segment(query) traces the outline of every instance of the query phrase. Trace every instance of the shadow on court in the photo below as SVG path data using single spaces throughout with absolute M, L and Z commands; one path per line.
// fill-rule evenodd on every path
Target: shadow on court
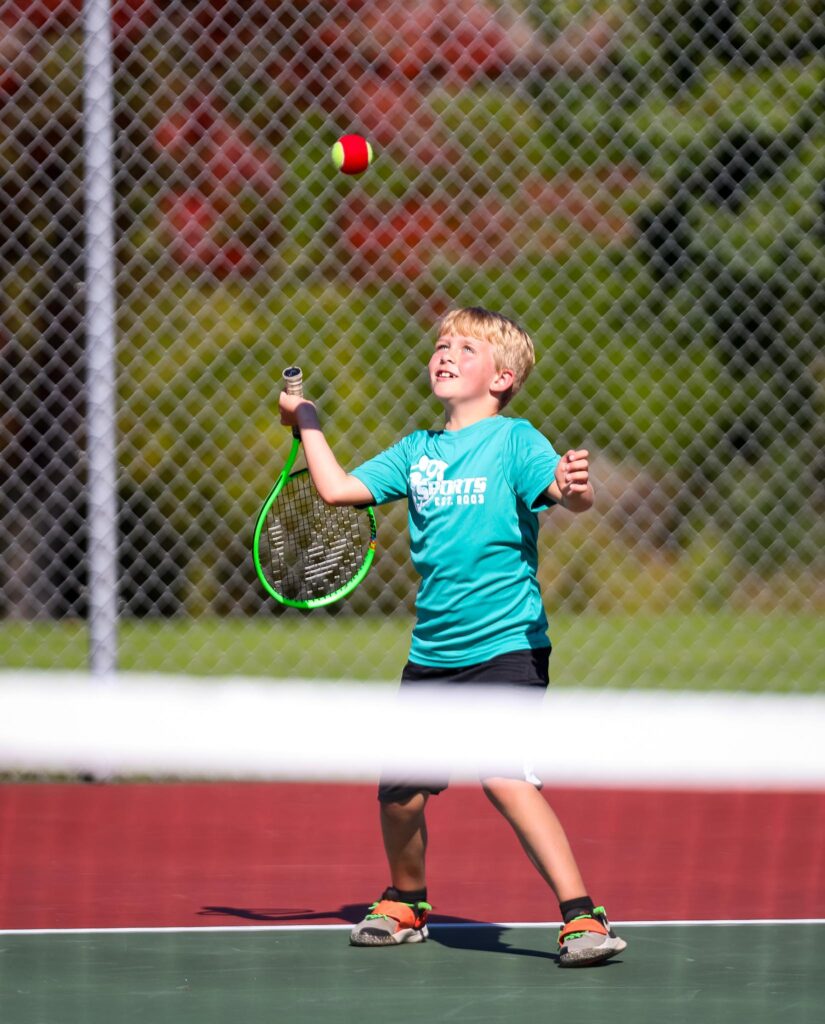
M 214 905 L 203 906 L 197 914 L 201 917 L 222 917 L 243 921 L 276 924 L 286 924 L 292 921 L 306 923 L 336 919 L 341 922 L 355 924 L 364 916 L 365 904 L 361 902 L 353 904 L 344 904 L 334 909 L 318 910 L 298 907 L 288 908 L 256 908 Z M 449 930 L 505 934 L 507 929 L 482 920 L 444 914 L 432 913 L 429 919 L 430 925 L 438 931 L 440 936 L 445 932 L 444 926 L 451 926 Z M 464 948 L 459 943 L 443 942 L 440 937 L 442 944 Z
M 547 950 L 531 948 L 510 941 L 517 933 L 511 928 L 456 916 L 433 914 L 430 920 L 431 929 L 430 941 L 451 949 L 523 956 L 549 960 L 558 963 L 558 955 L 550 950 L 555 938 L 555 926 L 547 926 Z M 276 925 L 297 922 L 327 921 L 331 918 L 336 918 L 345 923 L 357 923 L 365 912 L 363 903 L 343 905 L 333 910 L 314 911 L 308 908 L 256 908 L 225 906 L 205 906 L 198 912 L 199 916 Z M 603 965 L 608 966 L 621 961 L 615 960 Z
M 332 918 L 342 922 L 355 924 L 363 917 L 365 904 L 361 902 L 356 904 L 346 904 L 334 909 L 319 911 L 308 908 L 256 908 L 214 905 L 203 906 L 198 913 L 198 917 L 208 917 L 223 918 L 260 923 L 285 924 L 292 922 L 310 923 L 323 921 L 328 923 Z
M 451 949 L 533 957 L 558 962 L 558 956 L 550 951 L 526 947 L 509 941 L 513 936 L 513 930 L 496 925 L 437 918 L 433 923 L 431 934 L 431 941 Z M 552 944 L 555 930 L 548 926 L 548 946 Z

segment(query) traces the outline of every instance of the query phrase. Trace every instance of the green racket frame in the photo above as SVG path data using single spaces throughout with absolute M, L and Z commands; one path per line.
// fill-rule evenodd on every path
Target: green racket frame
M 375 557 L 377 529 L 376 519 L 372 506 L 365 509 L 369 520 L 371 533 L 369 545 L 363 564 L 353 577 L 341 587 L 327 595 L 300 601 L 288 598 L 276 591 L 266 577 L 259 555 L 261 535 L 265 527 L 267 515 L 275 502 L 290 476 L 297 457 L 300 445 L 300 437 L 294 437 L 287 461 L 272 490 L 264 502 L 255 524 L 253 539 L 253 559 L 257 576 L 266 592 L 277 601 L 286 606 L 302 609 L 311 609 L 331 604 L 347 596 L 357 587 L 367 574 Z M 307 473 L 305 469 L 298 473 Z

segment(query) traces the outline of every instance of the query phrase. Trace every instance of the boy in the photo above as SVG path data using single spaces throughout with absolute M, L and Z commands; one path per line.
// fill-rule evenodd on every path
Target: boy
M 281 394 L 281 422 L 300 428 L 308 470 L 323 501 L 339 505 L 377 504 L 407 498 L 412 560 L 421 577 L 409 661 L 402 674 L 402 688 L 420 683 L 497 684 L 547 688 L 550 645 L 536 572 L 538 512 L 558 503 L 572 512 L 586 512 L 593 504 L 587 451 L 568 451 L 561 459 L 546 439 L 526 421 L 499 415 L 522 385 L 536 361 L 530 337 L 510 319 L 478 307 L 453 311 L 442 320 L 428 368 L 431 389 L 446 410 L 444 430 L 414 432 L 349 474 L 339 465 L 322 432 L 314 405 L 303 398 Z M 613 933 L 603 908 L 593 906 L 559 820 L 536 787 L 541 784 L 530 774 L 482 779 L 484 793 L 512 826 L 527 855 L 558 898 L 563 924 L 559 934 L 559 960 L 564 967 L 597 964 L 622 951 L 627 944 Z M 427 799 L 447 786 L 383 779 L 379 787 L 380 819 L 391 884 L 350 935 L 353 945 L 390 945 L 423 941 L 427 936 L 427 896 L 425 872 Z

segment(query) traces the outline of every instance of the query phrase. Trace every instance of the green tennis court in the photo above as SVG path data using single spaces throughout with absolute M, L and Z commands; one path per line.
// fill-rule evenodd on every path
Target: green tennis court
M 322 1020 L 383 1024 L 387 1021 L 528 1022 L 557 1019 L 611 1020 L 618 1022 L 740 1022 L 772 1024 L 786 1017 L 799 1023 L 821 1021 L 825 989 L 825 923 L 792 922 L 784 924 L 679 925 L 623 925 L 631 946 L 623 957 L 594 970 L 560 970 L 552 953 L 551 928 L 435 926 L 431 941 L 419 946 L 371 951 L 349 947 L 344 929 L 329 926 L 306 929 L 3 934 L 0 961 L 0 1003 L 3 1021 L 25 1024 L 90 1024 L 142 1022 L 189 1024 L 230 1021 L 310 1023 Z

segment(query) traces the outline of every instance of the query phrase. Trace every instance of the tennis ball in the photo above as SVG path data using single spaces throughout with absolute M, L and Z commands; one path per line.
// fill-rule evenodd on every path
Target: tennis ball
M 373 151 L 370 143 L 360 136 L 353 134 L 348 134 L 341 137 L 334 145 L 332 149 L 332 158 L 336 168 L 346 174 L 360 174 L 369 166 L 373 158 Z

